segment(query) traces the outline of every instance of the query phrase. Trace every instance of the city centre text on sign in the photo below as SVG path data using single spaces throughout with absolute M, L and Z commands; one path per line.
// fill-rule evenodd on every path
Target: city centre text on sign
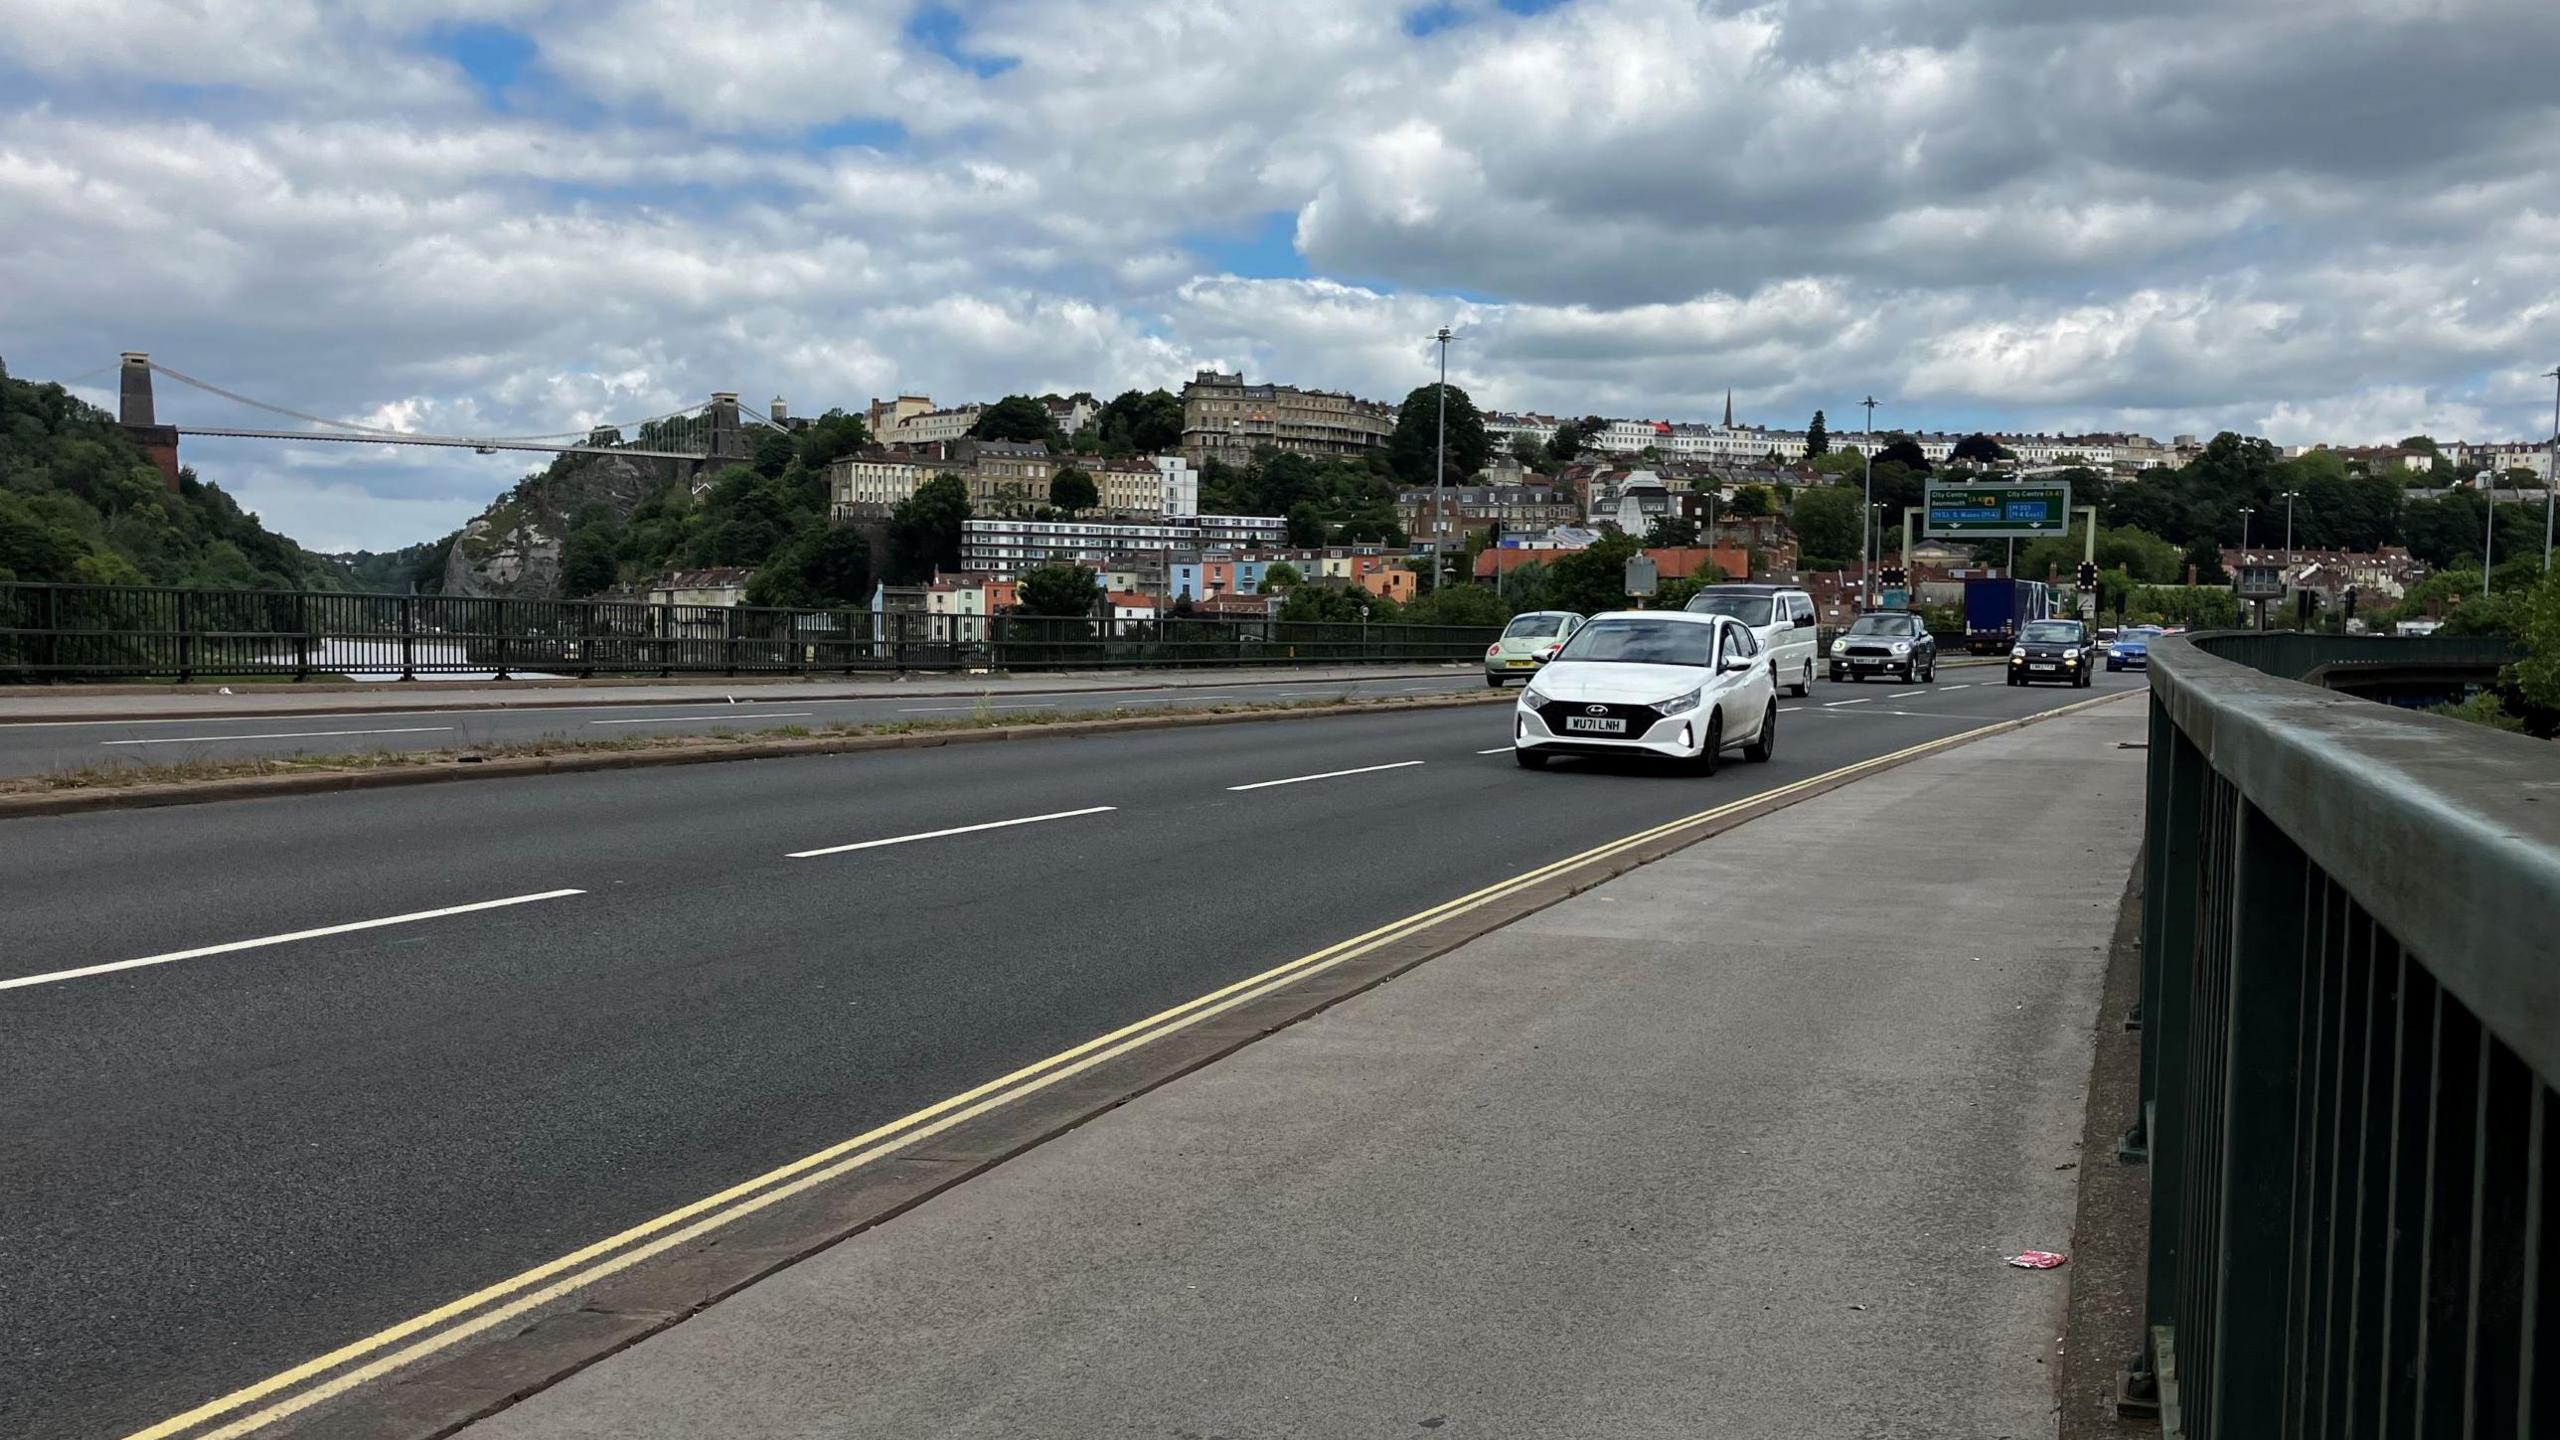
M 1927 485 L 1925 534 L 1930 537 L 2019 538 L 2065 534 L 2069 528 L 2070 487 L 2067 482 L 2001 483 L 1931 482 Z

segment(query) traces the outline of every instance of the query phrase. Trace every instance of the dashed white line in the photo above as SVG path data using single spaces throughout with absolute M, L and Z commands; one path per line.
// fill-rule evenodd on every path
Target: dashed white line
M 305 940 L 544 901 L 587 893 L 580 889 L 558 889 L 320 928 L 316 928 L 121 961 L 1 980 L 0 990 L 20 988 Z
M 1832 702 L 1828 702 L 1821 708 L 1836 708 L 1844 706 L 1872 703 L 1874 696 L 1862 699 L 1855 699 Z
M 1516 746 L 1506 745 L 1474 752 L 1478 755 L 1488 755 L 1506 753 L 1515 750 Z
M 1319 780 L 1423 765 L 1425 761 L 1411 760 L 1286 778 L 1226 787 L 1229 791 L 1247 791 Z
M 100 742 L 102 746 L 127 746 L 206 743 L 210 742 L 427 733 L 450 731 L 454 726 L 432 726 L 317 731 L 313 732 L 271 732 L 265 733 L 113 740 Z
M 811 858 L 904 844 L 918 841 L 1110 812 L 1117 808 L 1110 806 L 1098 806 L 1079 809 L 950 828 L 789 853 L 785 858 Z
M 792 712 L 752 711 L 741 709 L 695 715 L 654 717 L 643 717 L 588 721 L 589 725 L 615 725 L 704 722 L 712 721 L 781 718 L 812 715 L 809 711 Z
M 1929 693 L 1926 689 L 1916 689 L 1911 691 L 1891 693 L 1884 697 L 1890 699 L 1908 698 Z

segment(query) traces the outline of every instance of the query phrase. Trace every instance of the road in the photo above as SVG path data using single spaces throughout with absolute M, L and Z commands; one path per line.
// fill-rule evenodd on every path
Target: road
M 2104 676 L 2097 691 L 2019 690 L 1950 675 L 1935 687 L 1829 686 L 1783 706 L 1778 759 L 1695 781 L 1649 768 L 1565 762 L 1538 774 L 1511 765 L 1503 709 L 1423 712 L 367 792 L 12 822 L 11 907 L 0 918 L 0 1096 L 0 1435 L 118 1436 L 785 1161 L 1244 975 L 1621 834 L 1920 741 L 2141 684 Z
M 1135 713 L 1225 704 L 1389 697 L 1482 690 L 1482 672 L 1470 667 L 1445 676 L 1309 681 L 1276 684 L 1240 674 L 1227 684 L 1099 691 L 1006 689 L 982 697 L 952 693 L 858 698 L 807 698 L 775 693 L 770 686 L 739 687 L 735 704 L 718 698 L 688 703 L 487 709 L 349 710 L 335 713 L 204 718 L 0 723 L 0 775 L 48 774 L 90 767 L 281 756 L 445 749 L 537 740 L 699 735 L 784 727 L 961 720 L 982 712 L 999 717 L 1040 712 L 1088 714 Z

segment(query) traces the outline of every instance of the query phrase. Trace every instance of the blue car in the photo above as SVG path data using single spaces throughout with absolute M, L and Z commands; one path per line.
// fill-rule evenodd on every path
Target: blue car
M 2156 627 L 2138 626 L 2124 628 L 2117 635 L 2108 653 L 2106 667 L 2111 672 L 2129 669 L 2147 669 L 2147 641 L 2163 632 Z

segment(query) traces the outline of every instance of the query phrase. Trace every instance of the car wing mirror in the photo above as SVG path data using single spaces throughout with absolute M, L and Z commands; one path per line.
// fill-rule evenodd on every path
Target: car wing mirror
M 1754 668 L 1755 663 L 1751 658 L 1736 656 L 1726 656 L 1719 667 L 1721 673 L 1746 673 Z

